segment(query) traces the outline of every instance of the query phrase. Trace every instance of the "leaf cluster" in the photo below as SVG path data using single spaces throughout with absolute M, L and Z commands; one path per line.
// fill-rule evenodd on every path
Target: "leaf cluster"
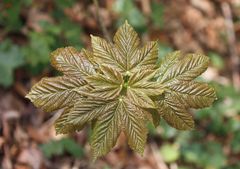
M 91 138 L 91 145 L 94 159 L 109 152 L 116 143 L 118 137 L 122 131 L 127 137 L 129 146 L 134 150 L 142 155 L 147 136 L 147 129 L 146 124 L 151 121 L 156 127 L 162 117 L 172 127 L 182 130 L 185 130 L 194 128 L 194 122 L 192 116 L 188 112 L 188 108 L 201 108 L 210 106 L 216 98 L 215 92 L 213 88 L 204 83 L 197 82 L 193 80 L 207 69 L 209 62 L 208 57 L 201 54 L 192 54 L 184 55 L 179 51 L 168 54 L 165 58 L 161 60 L 160 64 L 156 64 L 158 59 L 158 45 L 156 41 L 150 42 L 141 47 L 139 37 L 132 27 L 126 21 L 117 31 L 113 39 L 114 43 L 110 43 L 99 37 L 91 36 L 92 51 L 82 49 L 81 52 L 72 47 L 59 48 L 51 54 L 51 64 L 57 70 L 63 73 L 63 76 L 48 78 L 44 78 L 34 86 L 26 97 L 30 99 L 36 106 L 41 108 L 47 112 L 63 109 L 64 111 L 55 124 L 57 133 L 69 133 L 81 130 L 87 123 L 91 123 L 93 131 Z

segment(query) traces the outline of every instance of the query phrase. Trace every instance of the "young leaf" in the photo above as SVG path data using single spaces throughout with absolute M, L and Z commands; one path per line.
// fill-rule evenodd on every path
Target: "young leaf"
M 56 120 L 55 125 L 55 129 L 57 134 L 65 134 L 72 133 L 78 131 L 79 131 L 84 127 L 85 123 L 84 124 L 80 123 L 77 124 L 67 123 L 69 115 L 69 112 L 70 114 L 72 107 L 73 109 L 73 106 L 69 106 L 69 107 L 64 108 L 64 110 L 59 118 Z
M 75 78 L 71 78 L 64 76 L 59 76 L 61 77 L 48 78 L 44 78 L 39 82 L 35 85 L 34 85 L 29 93 L 26 97 L 27 98 L 28 98 L 33 102 L 35 106 L 42 108 L 44 111 L 49 112 L 59 109 L 63 108 L 69 105 L 79 94 L 78 92 L 85 92 L 87 84 L 86 81 L 79 79 Z
M 109 152 L 116 143 L 118 137 L 121 131 L 121 123 L 122 117 L 121 119 L 121 114 L 123 110 L 123 103 L 120 101 L 112 101 L 114 102 L 109 102 L 106 106 L 105 110 L 96 122 L 93 129 L 93 133 L 91 139 L 91 145 L 93 149 L 93 158 L 96 159 L 96 158 L 105 154 Z
M 149 97 L 144 92 L 133 89 L 128 89 L 127 95 L 130 100 L 135 104 L 143 108 L 156 108 L 155 105 L 154 101 Z
M 142 70 L 143 71 L 138 71 L 132 74 L 130 78 L 129 79 L 128 86 L 127 95 L 133 103 L 141 107 L 146 108 L 156 108 L 154 101 L 148 96 L 154 96 L 161 95 L 164 91 L 163 87 L 160 83 L 156 82 L 153 82 L 149 81 L 153 76 L 152 71 Z
M 164 86 L 162 84 L 155 81 L 153 81 L 149 80 L 153 77 L 152 71 L 144 70 L 140 70 L 142 71 L 138 71 L 131 76 L 128 83 L 129 87 L 129 90 L 133 90 L 132 89 L 143 92 L 144 93 L 149 96 L 156 96 L 161 95 L 164 91 Z
M 93 131 L 91 138 L 91 146 L 94 159 L 107 153 L 114 147 L 117 141 L 119 135 L 122 131 L 127 137 L 129 146 L 134 150 L 142 154 L 147 136 L 147 123 L 152 122 L 157 127 L 161 118 L 165 119 L 171 126 L 182 130 L 194 128 L 194 122 L 192 117 L 187 111 L 189 107 L 198 108 L 202 108 L 211 105 L 216 98 L 214 90 L 206 84 L 192 81 L 196 77 L 206 70 L 209 60 L 205 55 L 195 54 L 184 55 L 180 52 L 176 52 L 169 54 L 158 66 L 157 61 L 158 53 L 157 42 L 151 42 L 143 47 L 140 46 L 140 41 L 137 34 L 126 21 L 119 29 L 114 37 L 114 44 L 110 43 L 98 37 L 92 36 L 92 45 L 93 51 L 82 50 L 81 54 L 75 49 L 71 47 L 61 48 L 52 53 L 51 60 L 52 65 L 58 70 L 62 72 L 64 76 L 53 78 L 45 78 L 35 85 L 27 96 L 36 106 L 42 108 L 46 111 L 51 111 L 63 108 L 63 112 L 55 124 L 57 133 L 69 133 L 81 130 L 87 123 L 91 123 Z
M 131 66 L 132 72 L 142 67 L 146 67 L 146 69 L 154 69 L 152 68 L 156 67 L 156 63 L 158 58 L 158 46 L 157 42 L 148 42 L 144 47 L 139 50 L 138 51 L 137 56 L 136 56 L 131 59 Z
M 116 47 L 119 55 L 122 59 L 124 64 L 124 70 L 127 71 L 131 69 L 131 62 L 137 53 L 140 43 L 140 40 L 137 34 L 133 28 L 129 25 L 127 21 L 126 21 L 124 25 L 119 28 L 115 35 L 113 41 L 114 39 L 115 45 Z
M 185 56 L 181 55 L 180 51 L 179 53 L 175 53 L 171 54 L 174 56 L 169 55 L 164 59 L 166 60 L 170 60 L 166 63 L 163 62 L 162 64 L 165 65 L 160 67 L 159 72 L 163 72 L 163 74 L 159 74 L 157 81 L 161 83 L 168 84 L 176 80 L 180 80 L 189 81 L 194 79 L 201 74 L 207 69 L 209 63 L 209 59 L 207 56 L 199 54 L 189 54 Z
M 162 76 L 166 73 L 167 70 L 179 61 L 180 60 L 178 59 L 182 57 L 182 53 L 180 51 L 176 51 L 171 53 L 170 53 L 164 57 L 161 61 L 158 69 L 157 69 L 154 77 L 158 79 L 158 81 L 160 80 Z
M 95 97 L 100 98 L 111 99 L 117 97 L 120 93 L 122 89 L 123 83 L 123 78 L 120 72 L 114 70 L 113 68 L 105 66 L 101 66 L 100 68 L 103 73 L 104 74 L 96 74 L 87 78 L 88 83 L 92 85 L 94 88 L 91 92 Z
M 59 71 L 64 73 L 65 75 L 78 78 L 82 77 L 86 77 L 90 75 L 94 74 L 95 71 L 92 64 L 78 52 L 75 48 L 71 47 L 67 47 L 63 48 L 60 48 L 51 53 L 51 63 L 54 68 Z
M 128 143 L 131 148 L 137 152 L 141 154 L 143 154 L 144 148 L 146 142 L 147 134 L 147 130 L 146 125 L 147 119 L 146 115 L 142 109 L 132 104 L 131 103 L 128 99 L 124 99 L 123 101 L 124 107 L 123 106 L 124 109 L 122 114 L 123 118 L 123 130 L 126 135 L 128 139 Z
M 184 104 L 189 107 L 196 108 L 202 108 L 210 106 L 216 98 L 216 96 L 213 88 L 208 85 L 204 83 L 197 82 L 191 81 L 176 81 L 175 83 L 171 83 L 168 87 L 170 90 L 176 92 L 176 93 L 181 99 Z
M 177 129 L 181 130 L 185 130 L 192 129 L 194 126 L 194 122 L 191 115 L 188 113 L 187 112 L 186 108 L 178 96 L 172 93 L 166 93 L 163 100 L 160 100 L 157 102 L 158 106 L 158 110 L 163 119 L 167 121 L 168 124 Z
M 98 63 L 101 63 L 101 65 L 110 65 L 117 70 L 122 72 L 123 71 L 125 70 L 123 61 L 121 57 L 117 54 L 115 47 L 111 44 L 110 44 L 105 40 L 101 38 L 93 36 L 91 36 L 92 48 L 93 48 L 94 58 Z
M 89 98 L 89 99 L 84 98 L 79 100 L 74 104 L 74 106 L 72 109 L 72 110 L 68 116 L 68 123 L 76 125 L 78 124 L 83 125 L 97 118 L 101 113 L 106 111 L 108 109 L 108 105 L 106 101 L 102 100 L 98 100 Z

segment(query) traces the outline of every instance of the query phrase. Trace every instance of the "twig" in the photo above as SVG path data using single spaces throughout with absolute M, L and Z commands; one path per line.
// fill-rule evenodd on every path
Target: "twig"
M 168 167 L 163 160 L 163 159 L 160 153 L 157 153 L 156 150 L 158 149 L 156 144 L 152 143 L 150 146 L 150 148 L 152 152 L 154 159 L 155 160 L 157 169 L 170 169 Z
M 142 8 L 144 14 L 148 16 L 151 14 L 151 9 L 150 0 L 141 0 L 141 4 Z
M 223 14 L 225 19 L 225 23 L 227 31 L 227 36 L 228 44 L 230 52 L 230 56 L 232 67 L 232 78 L 234 87 L 238 90 L 240 90 L 240 75 L 239 77 L 240 69 L 240 59 L 237 54 L 236 43 L 236 38 L 235 34 L 233 21 L 232 18 L 232 14 L 230 6 L 227 2 L 223 2 L 221 6 L 222 8 Z
M 45 122 L 44 122 L 43 126 L 47 128 L 48 128 L 53 125 L 56 120 L 60 117 L 63 112 L 63 110 L 61 109 L 59 110 L 55 113 L 54 114 L 50 119 Z
M 98 23 L 99 23 L 104 36 L 110 43 L 111 41 L 111 39 L 108 31 L 107 30 L 106 26 L 104 24 L 103 20 L 100 15 L 99 9 L 99 5 L 98 0 L 93 0 L 94 4 L 96 7 L 96 12 Z

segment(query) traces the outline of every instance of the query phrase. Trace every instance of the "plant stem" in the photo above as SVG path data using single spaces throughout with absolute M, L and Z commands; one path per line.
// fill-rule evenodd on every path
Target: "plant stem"
M 104 24 L 103 20 L 100 15 L 99 9 L 99 5 L 98 0 L 93 0 L 94 4 L 96 7 L 96 12 L 98 23 L 99 23 L 104 36 L 110 43 L 111 41 L 111 39 L 108 31 L 107 30 L 106 26 Z
M 240 70 L 239 66 L 240 64 L 240 60 L 237 53 L 236 42 L 236 37 L 234 29 L 234 25 L 232 17 L 232 12 L 230 6 L 227 2 L 223 2 L 222 5 L 222 9 L 225 19 L 225 23 L 226 27 L 228 44 L 230 53 L 230 58 L 232 66 L 232 78 L 234 87 L 238 90 L 240 90 L 240 78 L 239 74 Z

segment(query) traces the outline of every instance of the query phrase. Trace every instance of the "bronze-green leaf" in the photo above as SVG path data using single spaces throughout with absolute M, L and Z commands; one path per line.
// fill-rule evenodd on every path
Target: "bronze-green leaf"
M 37 107 L 41 107 L 44 111 L 49 112 L 66 107 L 67 106 L 76 99 L 76 96 L 80 97 L 79 96 L 81 92 L 86 92 L 87 84 L 85 80 L 74 78 L 70 78 L 66 76 L 58 76 L 60 77 L 48 78 L 43 78 L 41 81 L 34 85 L 29 93 L 26 97 L 30 99 L 34 104 Z
M 114 46 L 103 39 L 95 36 L 91 36 L 92 47 L 93 49 L 94 58 L 100 65 L 104 65 L 111 66 L 121 72 L 125 70 L 124 64 L 122 58 L 118 55 Z
M 143 108 L 156 108 L 155 105 L 154 101 L 145 93 L 141 91 L 139 91 L 135 89 L 128 88 L 127 95 L 128 97 L 134 104 L 139 106 Z
M 83 125 L 88 122 L 90 122 L 94 119 L 98 119 L 96 118 L 102 114 L 100 113 L 103 113 L 108 110 L 108 102 L 104 101 L 105 100 L 100 100 L 89 98 L 90 99 L 82 98 L 75 103 L 70 113 L 69 113 L 67 122 L 71 124 L 77 125 L 78 124 Z
M 81 123 L 75 124 L 68 123 L 69 113 L 70 113 L 72 108 L 73 108 L 73 106 L 69 106 L 69 107 L 64 108 L 64 110 L 61 114 L 61 115 L 55 122 L 55 129 L 57 134 L 65 134 L 72 133 L 78 131 L 79 131 L 83 128 L 85 124 L 79 124 Z
M 113 40 L 114 40 L 115 45 L 118 53 L 117 53 L 122 60 L 124 64 L 124 69 L 125 71 L 129 71 L 131 68 L 131 61 L 135 59 L 133 58 L 136 57 L 138 49 L 140 44 L 140 40 L 137 34 L 133 28 L 129 25 L 127 21 L 126 21 L 118 30 L 115 35 Z
M 145 45 L 145 46 L 138 50 L 138 52 L 136 56 L 131 59 L 131 71 L 133 72 L 142 68 L 143 67 L 147 69 L 153 69 L 157 66 L 156 65 L 158 58 L 158 46 L 157 42 L 150 42 Z
M 94 97 L 100 98 L 111 99 L 117 97 L 120 93 L 122 89 L 123 85 L 123 78 L 120 72 L 117 71 L 110 67 L 105 66 L 101 66 L 100 69 L 102 70 L 103 74 L 101 74 L 99 73 L 88 77 L 87 79 L 88 83 L 92 85 L 94 88 L 91 92 Z
M 142 92 L 149 96 L 156 96 L 161 95 L 164 91 L 164 85 L 163 85 L 160 83 L 155 81 L 151 81 L 151 79 L 153 76 L 154 75 L 152 71 L 146 70 L 140 70 L 142 71 L 138 71 L 134 73 L 133 73 L 129 80 L 128 84 L 129 88 L 129 90 L 133 89 L 139 91 L 137 92 Z
M 172 55 L 168 55 L 169 58 L 165 58 L 165 59 L 167 63 L 162 62 L 164 63 L 161 64 L 165 66 L 160 66 L 159 71 L 160 73 L 158 78 L 157 81 L 164 84 L 173 82 L 175 80 L 180 80 L 189 81 L 194 79 L 201 74 L 207 69 L 209 63 L 209 59 L 207 56 L 200 54 L 189 54 L 184 56 L 179 52 L 177 53 L 173 53 Z
M 136 31 L 126 21 L 117 31 L 113 39 L 113 43 L 107 41 L 97 36 L 91 36 L 91 40 L 92 50 L 81 49 L 81 53 L 72 47 L 59 48 L 51 54 L 51 64 L 57 70 L 63 73 L 63 76 L 51 78 L 44 78 L 34 86 L 26 97 L 32 101 L 35 106 L 39 107 L 48 112 L 63 109 L 63 112 L 55 122 L 55 126 L 57 133 L 67 134 L 81 130 L 84 126 L 90 123 L 92 128 L 91 141 L 91 147 L 94 159 L 106 154 L 115 146 L 120 133 L 124 133 L 127 138 L 129 146 L 135 151 L 141 154 L 143 153 L 147 137 L 147 128 L 146 124 L 150 122 L 156 127 L 159 125 L 160 119 L 166 120 L 169 125 L 178 129 L 183 130 L 194 128 L 194 123 L 192 115 L 188 112 L 189 108 L 203 108 L 211 105 L 216 98 L 215 92 L 213 88 L 202 82 L 194 82 L 193 80 L 207 69 L 209 62 L 208 56 L 200 54 L 184 54 L 178 51 L 169 54 L 158 63 L 158 43 L 153 41 L 141 46 L 139 38 Z
M 172 91 L 176 92 L 176 93 L 181 99 L 184 104 L 189 107 L 196 108 L 202 108 L 210 106 L 216 98 L 216 95 L 214 89 L 205 83 L 200 82 L 188 81 L 175 81 L 175 82 L 168 85 L 168 88 Z
M 74 48 L 72 47 L 66 47 L 64 48 L 60 48 L 51 53 L 51 62 L 52 66 L 56 68 L 57 70 L 62 72 L 66 75 L 73 77 L 79 78 L 81 77 L 85 77 L 89 75 L 94 74 L 95 71 L 93 65 Z
M 128 139 L 128 143 L 131 148 L 137 152 L 141 154 L 143 154 L 144 149 L 146 141 L 147 135 L 147 130 L 146 125 L 147 119 L 146 115 L 142 109 L 137 106 L 133 105 L 128 99 L 124 99 L 123 102 L 123 112 L 122 114 L 123 118 L 122 124 L 124 133 L 125 133 Z
M 91 140 L 91 146 L 93 150 L 93 157 L 94 159 L 107 153 L 111 150 L 116 143 L 118 137 L 121 131 L 121 114 L 123 109 L 123 105 L 121 101 L 117 100 L 118 101 L 108 102 L 104 111 L 100 117 L 97 120 L 94 126 L 92 135 Z
M 127 95 L 130 100 L 135 104 L 141 107 L 146 108 L 156 108 L 154 101 L 148 96 L 156 96 L 161 95 L 164 91 L 163 85 L 157 82 L 150 81 L 150 79 L 154 76 L 153 71 L 143 70 L 142 71 L 138 71 L 132 74 L 129 79 L 127 90 Z
M 167 56 L 165 56 L 165 57 L 161 59 L 159 67 L 155 72 L 155 76 L 154 77 L 158 79 L 158 81 L 161 79 L 168 69 L 177 63 L 182 57 L 182 53 L 180 51 L 177 51 L 167 54 Z
M 164 99 L 159 100 L 157 103 L 158 108 L 157 108 L 159 113 L 163 118 L 163 119 L 167 121 L 168 124 L 177 129 L 182 130 L 186 130 L 194 128 L 194 122 L 192 116 L 187 112 L 186 108 L 178 96 L 172 93 L 166 93 L 164 97 Z

